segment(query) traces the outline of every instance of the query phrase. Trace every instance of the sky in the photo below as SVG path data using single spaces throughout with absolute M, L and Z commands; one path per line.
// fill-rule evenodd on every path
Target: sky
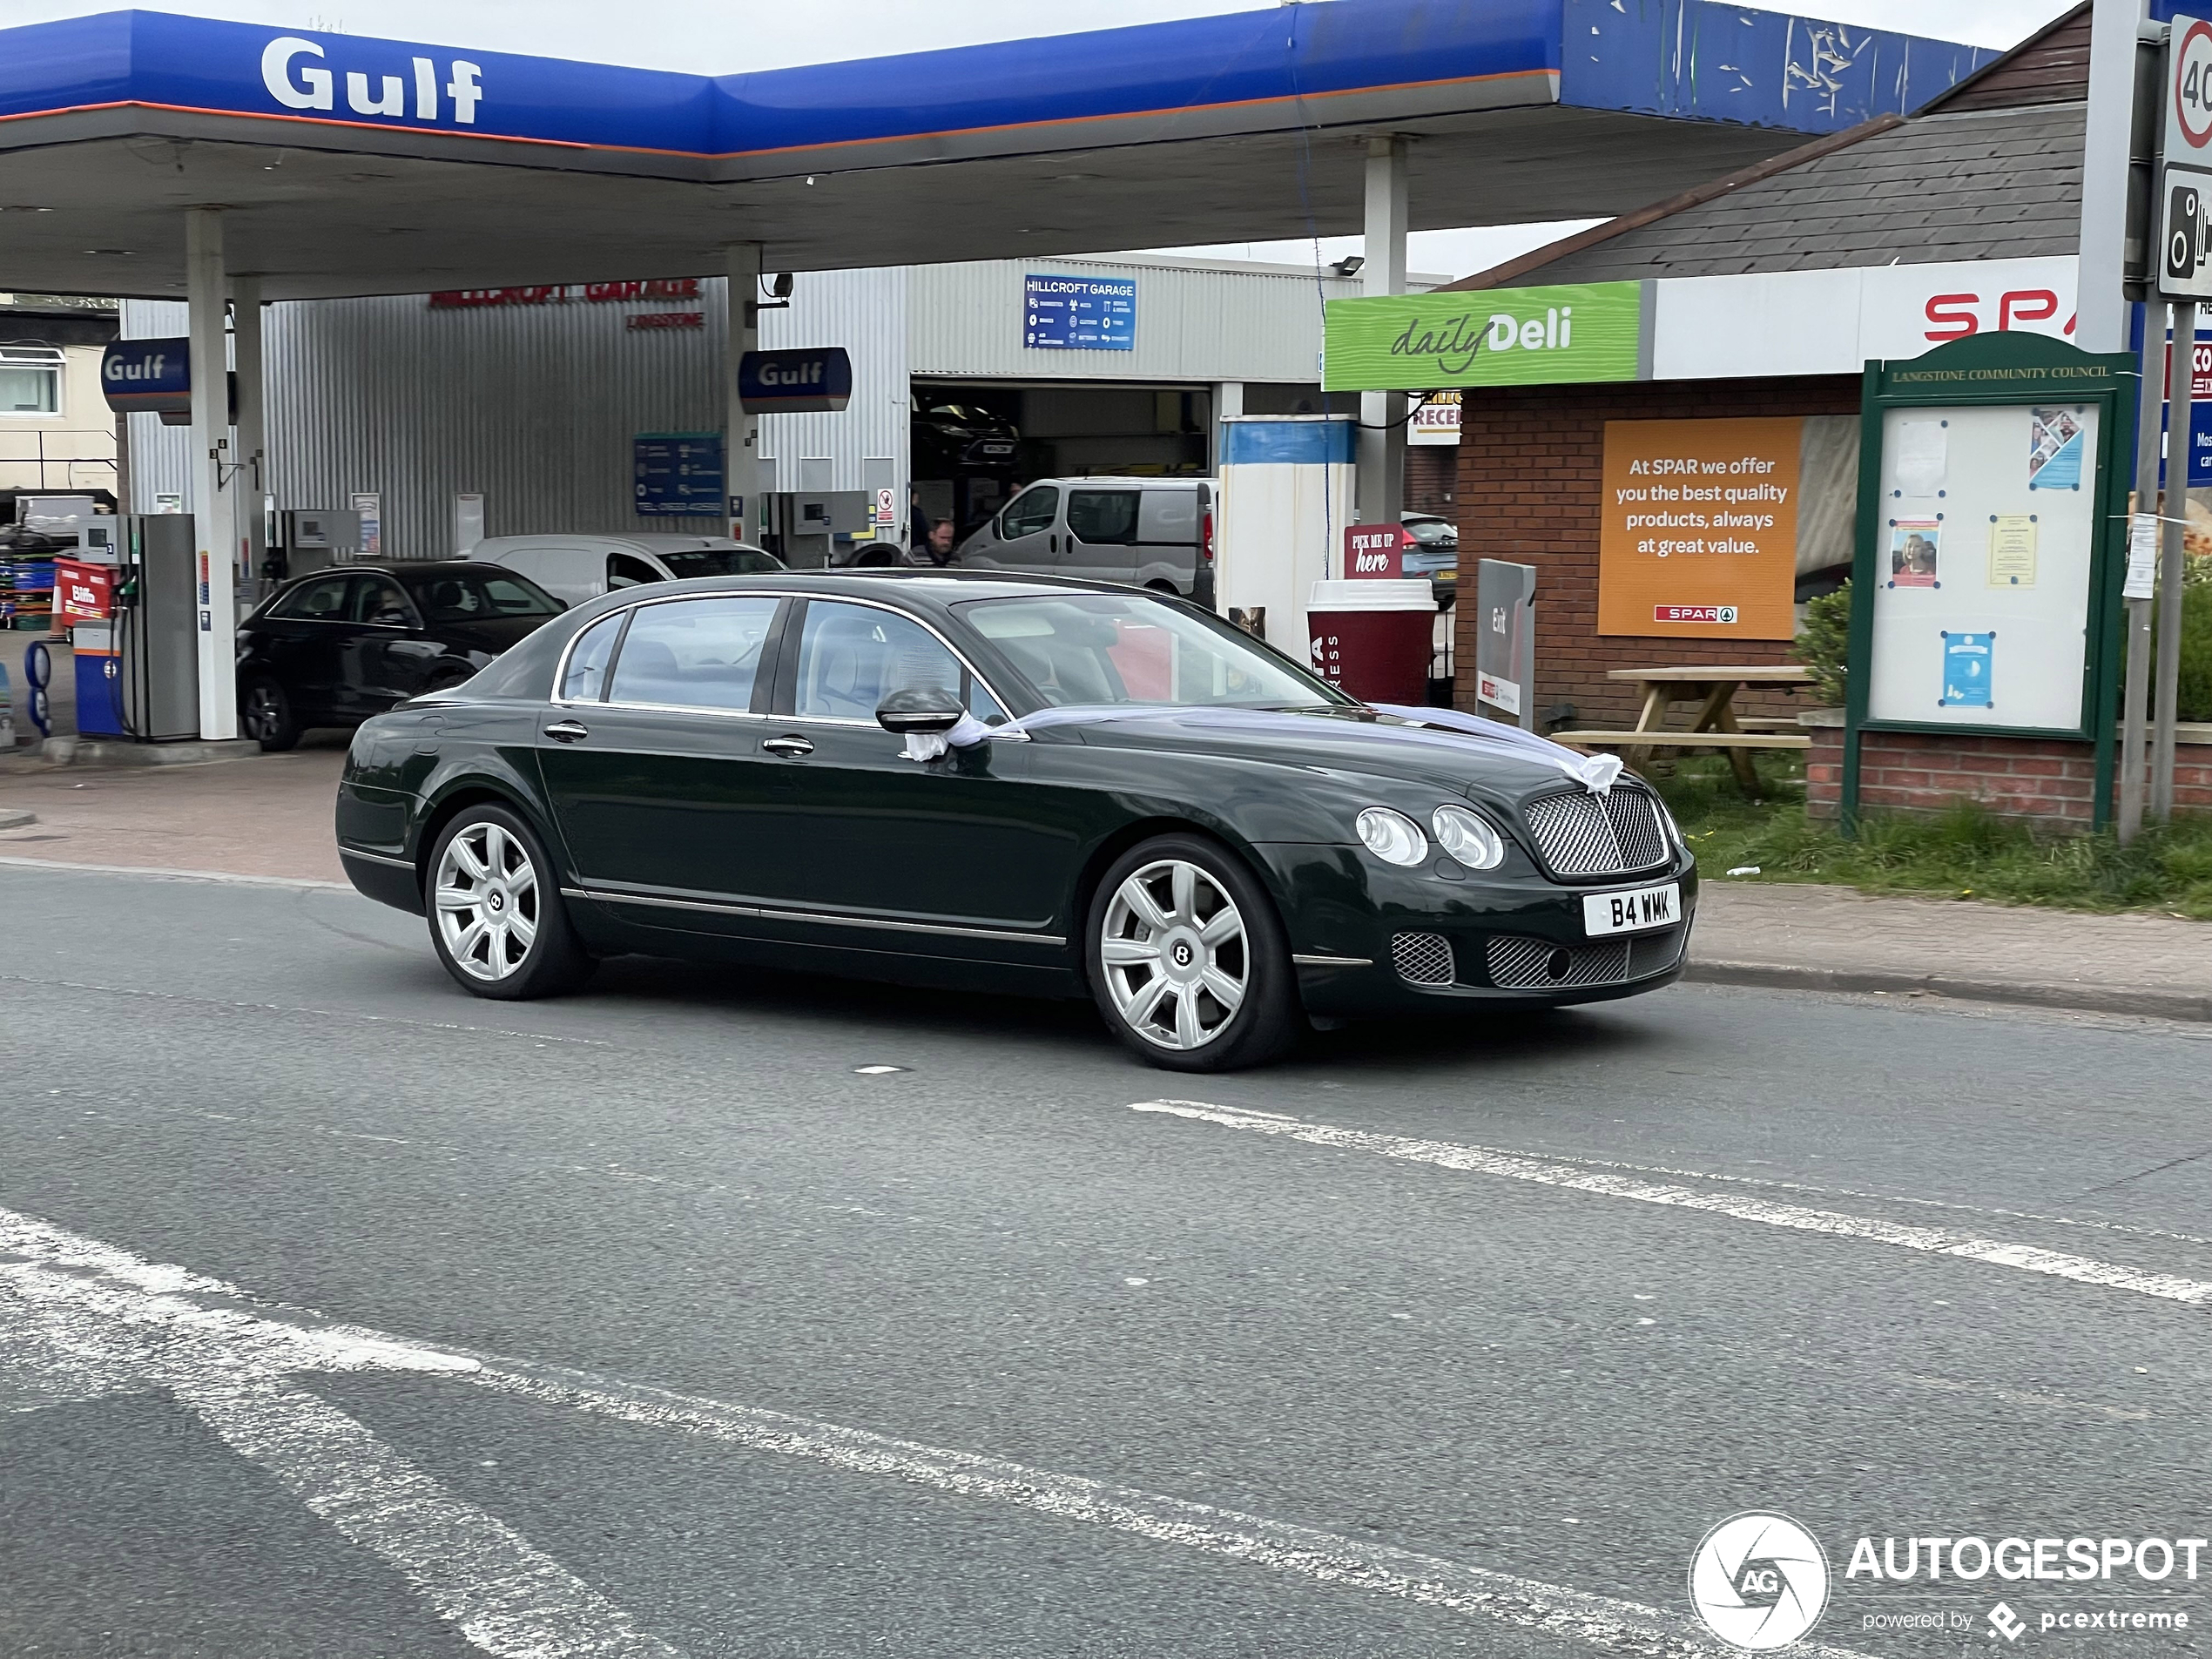
M 145 9 L 280 26 L 716 75 L 1271 7 L 1268 0 L 1057 0 L 1042 9 L 1033 0 L 313 0 L 304 6 L 278 0 L 140 0 Z M 1777 0 L 1764 8 L 2000 48 L 2009 46 L 2067 7 L 2067 0 Z M 1415 233 L 1409 239 L 1409 266 L 1414 272 L 1467 275 L 1568 233 L 1578 223 Z M 129 0 L 0 0 L 0 27 L 121 9 Z M 1311 263 L 1311 242 L 1281 242 L 1189 250 L 1228 257 Z M 1357 238 L 1323 239 L 1321 257 L 1330 261 L 1359 249 Z

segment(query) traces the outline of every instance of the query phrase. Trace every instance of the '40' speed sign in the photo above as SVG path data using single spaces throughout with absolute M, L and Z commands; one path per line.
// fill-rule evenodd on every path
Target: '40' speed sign
M 2173 20 L 2169 63 L 2172 84 L 2167 158 L 2176 162 L 2212 151 L 2212 23 L 2177 17 Z
M 2159 193 L 2160 244 L 2157 287 L 2168 298 L 2212 299 L 2212 24 L 2179 15 L 2172 19 L 2168 44 L 2165 140 Z

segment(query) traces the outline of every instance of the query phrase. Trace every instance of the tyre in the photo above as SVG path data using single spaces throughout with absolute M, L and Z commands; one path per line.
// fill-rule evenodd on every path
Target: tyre
M 496 1000 L 522 1000 L 560 994 L 580 986 L 597 966 L 575 934 L 559 892 L 557 873 L 540 839 L 517 813 L 502 805 L 483 802 L 466 807 L 444 827 L 433 849 L 427 908 L 434 947 L 450 975 L 472 995 Z
M 1264 1063 L 1287 1052 L 1299 1028 L 1299 1011 L 1286 940 L 1271 900 L 1241 861 L 1216 842 L 1194 835 L 1164 835 L 1140 844 L 1114 863 L 1097 888 L 1086 922 L 1087 967 L 1095 1000 L 1109 1027 L 1132 1052 L 1152 1065 L 1179 1071 L 1211 1072 Z
M 246 685 L 240 711 L 241 724 L 247 735 L 258 741 L 264 752 L 291 751 L 298 744 L 301 731 L 283 687 L 272 678 L 256 678 Z

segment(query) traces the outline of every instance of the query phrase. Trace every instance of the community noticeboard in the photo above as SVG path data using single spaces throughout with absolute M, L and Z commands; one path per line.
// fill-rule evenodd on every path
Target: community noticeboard
M 1640 374 L 1646 283 L 1622 281 L 1329 300 L 1325 309 L 1324 389 L 1430 391 L 1445 388 L 1636 381 Z
M 1792 637 L 1803 424 L 1797 417 L 1607 422 L 1605 428 L 1599 573 L 1598 633 L 1607 635 L 1786 640 Z

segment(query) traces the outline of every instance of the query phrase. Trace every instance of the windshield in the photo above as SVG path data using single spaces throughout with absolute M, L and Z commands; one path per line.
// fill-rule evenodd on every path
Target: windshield
M 406 579 L 428 624 L 480 622 L 504 617 L 547 617 L 564 610 L 564 604 L 516 572 L 465 571 L 408 573 Z
M 775 556 L 761 550 L 747 548 L 728 548 L 668 551 L 656 550 L 656 555 L 678 579 L 711 576 L 761 574 L 779 571 L 785 568 Z
M 1048 702 L 1055 705 L 1203 705 L 1278 709 L 1351 706 L 1352 701 L 1225 624 L 1142 595 L 1071 594 L 965 601 L 955 607 L 971 628 L 998 648 Z

